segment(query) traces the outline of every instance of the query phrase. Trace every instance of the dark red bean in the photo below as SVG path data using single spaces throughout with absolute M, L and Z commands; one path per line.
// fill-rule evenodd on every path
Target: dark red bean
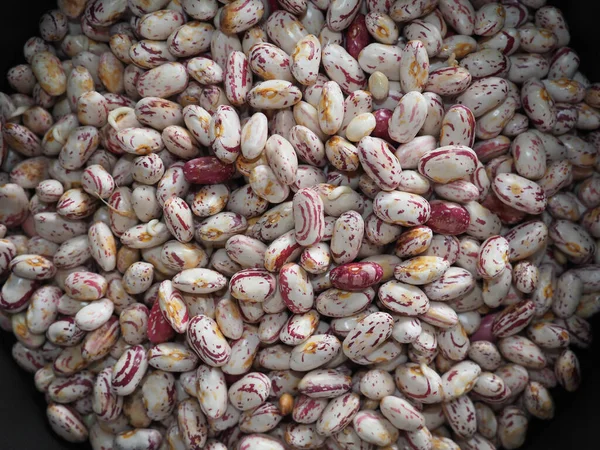
M 365 15 L 361 14 L 358 14 L 347 29 L 345 43 L 347 52 L 354 58 L 357 59 L 360 52 L 372 41 L 366 25 Z
M 431 214 L 429 219 L 425 225 L 432 229 L 436 233 L 448 235 L 457 235 L 465 233 L 470 223 L 470 216 L 467 210 L 459 204 L 451 202 L 438 200 L 430 201 L 431 210 Z
M 211 156 L 207 156 L 189 160 L 191 161 L 186 162 L 183 169 L 186 180 L 191 183 L 198 184 L 217 184 L 225 182 L 232 178 L 235 172 L 235 164 L 223 164 L 217 157 Z
M 487 341 L 494 342 L 498 339 L 492 334 L 492 326 L 497 315 L 498 314 L 488 314 L 484 316 L 483 315 L 480 325 L 478 329 L 475 333 L 471 335 L 470 340 L 471 342 L 480 341 Z
M 389 119 L 393 116 L 393 111 L 388 109 L 379 109 L 373 112 L 376 122 L 376 126 L 371 135 L 385 140 L 389 142 L 392 141 L 389 135 L 388 129 L 389 127 Z
M 527 214 L 524 212 L 517 210 L 506 204 L 500 201 L 494 193 L 490 191 L 488 195 L 481 204 L 497 215 L 504 224 L 513 225 L 522 222 Z
M 339 289 L 350 291 L 363 290 L 379 282 L 383 276 L 383 269 L 379 264 L 372 262 L 359 262 L 357 263 L 350 263 L 339 266 L 331 270 L 330 275 L 330 280 L 333 286 Z
M 156 300 L 152 306 L 148 319 L 147 335 L 151 343 L 156 344 L 163 343 L 171 340 L 176 334 L 174 330 L 164 316 L 159 306 L 158 300 Z

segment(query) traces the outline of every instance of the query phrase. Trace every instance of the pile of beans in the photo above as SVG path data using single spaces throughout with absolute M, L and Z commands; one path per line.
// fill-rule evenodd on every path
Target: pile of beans
M 588 318 L 600 310 L 600 175 L 600 84 L 591 84 L 581 72 L 562 12 L 540 0 L 233 0 L 58 0 L 58 7 L 40 18 L 39 33 L 24 45 L 25 63 L 7 73 L 13 94 L 0 94 L 0 224 L 0 326 L 17 337 L 12 356 L 46 396 L 48 420 L 56 433 L 70 442 L 90 441 L 94 450 L 353 449 L 469 450 L 516 449 L 524 443 L 529 421 L 554 417 L 553 388 L 576 391 L 582 374 L 571 346 L 588 348 L 592 337 Z

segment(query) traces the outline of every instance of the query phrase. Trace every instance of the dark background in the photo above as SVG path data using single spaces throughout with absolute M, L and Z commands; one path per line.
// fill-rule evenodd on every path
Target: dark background
M 33 376 L 20 369 L 12 359 L 10 350 L 15 339 L 7 333 L 0 331 L 0 450 L 60 450 L 90 448 L 79 445 L 69 445 L 55 436 L 46 424 L 44 396 L 36 391 L 33 382 Z M 577 352 L 581 361 L 583 380 L 580 390 L 574 394 L 568 394 L 559 388 L 552 391 L 557 403 L 555 420 L 547 421 L 532 420 L 525 450 L 538 450 L 576 448 L 598 448 L 598 414 L 600 402 L 600 390 L 597 383 L 600 378 L 600 346 L 596 343 L 590 350 Z M 6 73 L 10 67 L 25 62 L 22 53 L 23 45 L 28 38 L 38 34 L 37 26 L 39 18 L 46 10 L 55 8 L 55 1 L 23 0 L 19 1 L 2 1 L 2 10 L 0 14 L 0 90 L 7 92 Z M 600 27 L 598 21 L 600 17 L 600 0 L 580 0 L 562 1 L 548 1 L 563 10 L 570 28 L 572 37 L 570 45 L 581 55 L 581 70 L 592 82 L 600 80 Z M 592 320 L 595 329 L 600 326 L 600 318 Z

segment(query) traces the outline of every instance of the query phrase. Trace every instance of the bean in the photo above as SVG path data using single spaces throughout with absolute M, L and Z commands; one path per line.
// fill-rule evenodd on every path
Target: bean
M 231 348 L 226 342 L 218 328 L 217 324 L 209 317 L 200 315 L 195 317 L 190 320 L 187 333 L 192 347 L 201 358 L 208 364 L 214 367 L 219 367 L 223 365 L 229 360 L 231 353 Z M 213 334 L 210 339 L 202 339 L 201 336 L 209 331 Z
M 84 423 L 77 414 L 67 406 L 56 404 L 50 404 L 47 409 L 46 413 L 52 429 L 55 432 L 64 439 L 70 442 L 80 443 L 86 441 L 88 437 L 88 429 Z
M 148 360 L 146 350 L 141 346 L 134 346 L 124 352 L 115 365 L 111 381 L 114 392 L 120 395 L 128 395 L 132 393 L 140 383 L 146 371 L 148 364 Z

